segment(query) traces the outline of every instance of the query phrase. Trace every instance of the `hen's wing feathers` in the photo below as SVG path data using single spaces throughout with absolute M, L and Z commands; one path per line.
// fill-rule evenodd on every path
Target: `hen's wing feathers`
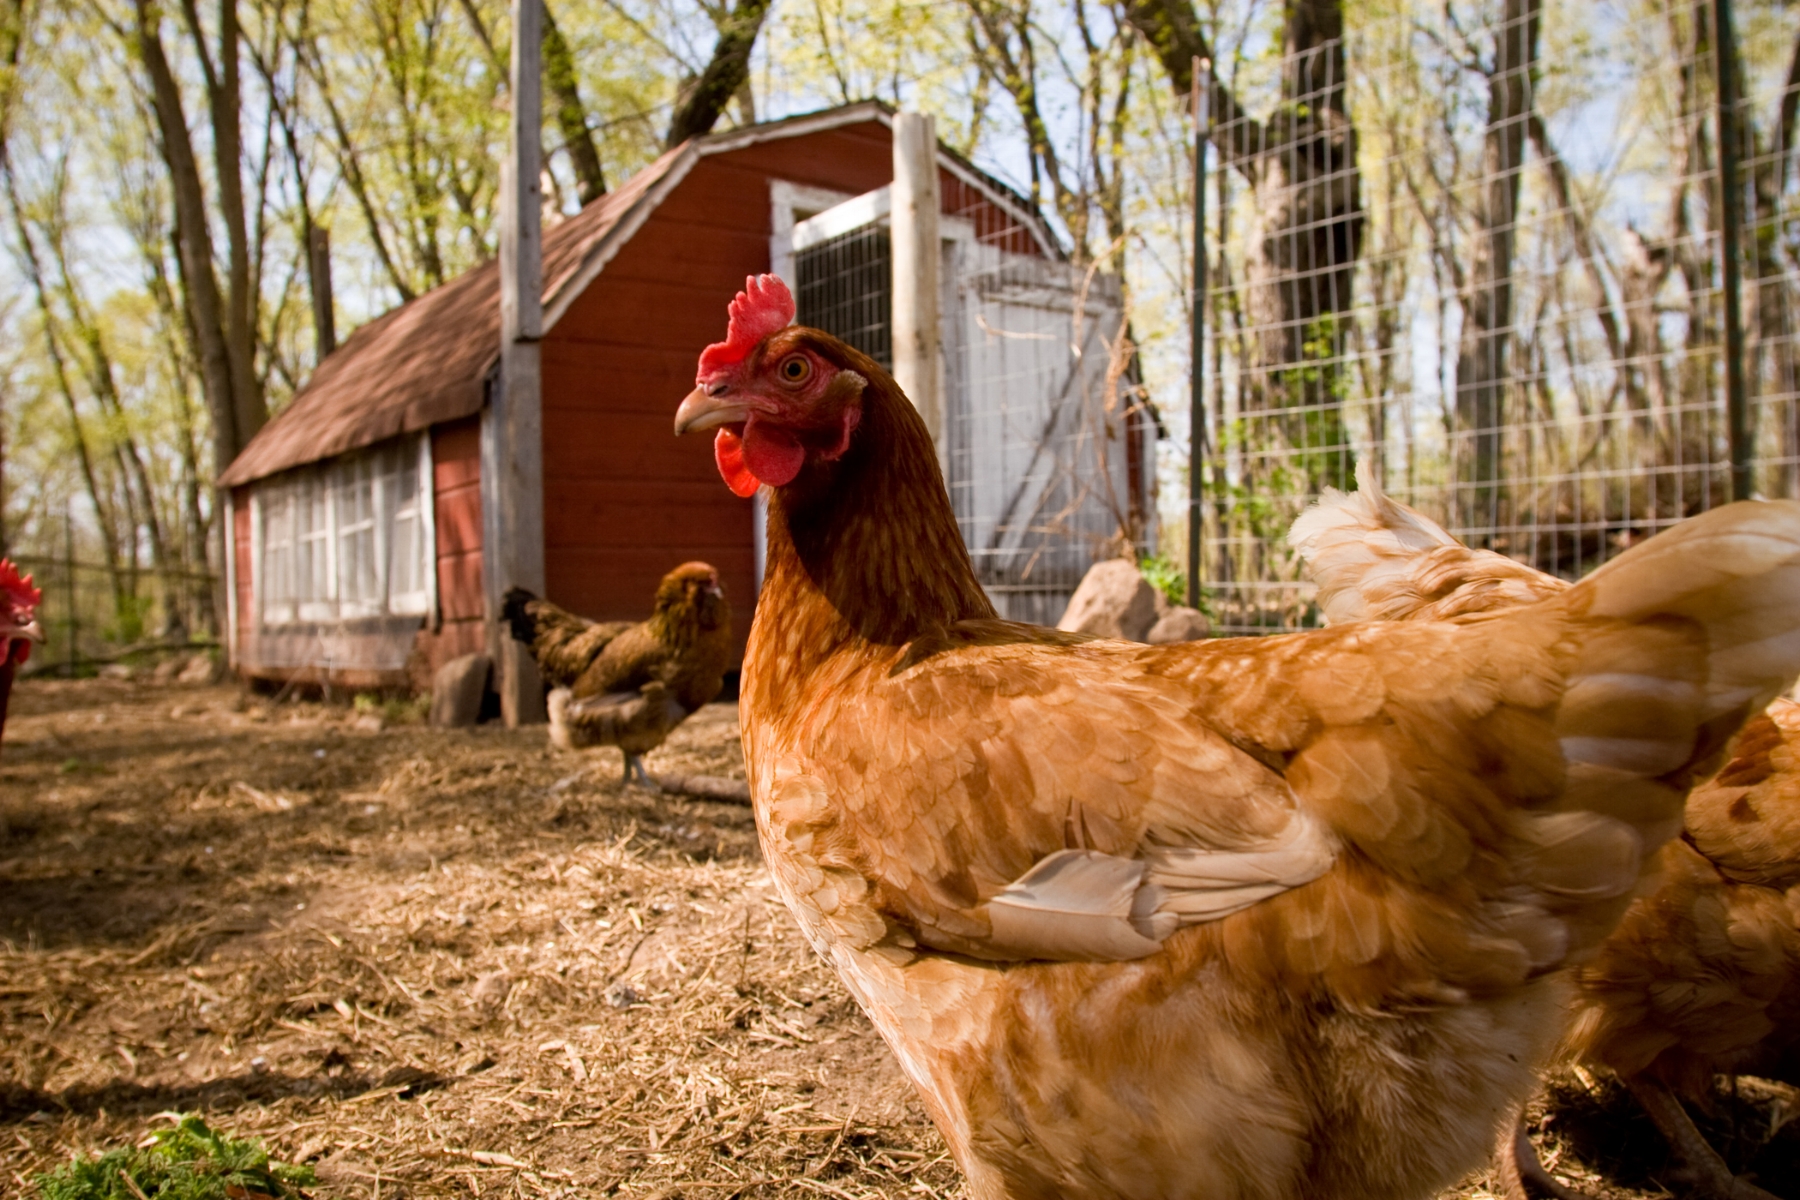
M 654 679 L 670 656 L 670 649 L 659 640 L 647 622 L 623 627 L 592 660 L 571 684 L 576 698 L 588 698 L 637 689 Z
M 1271 970 L 1329 974 L 1342 991 L 1504 987 L 1592 948 L 1628 901 L 1649 850 L 1676 831 L 1687 774 L 1733 724 L 1800 668 L 1800 642 L 1784 635 L 1800 597 L 1796 511 L 1769 522 L 1752 506 L 1694 520 L 1678 567 L 1651 542 L 1581 585 L 1532 609 L 1437 624 L 1355 625 L 1299 637 L 1147 648 L 1068 641 L 997 623 L 970 623 L 896 656 L 896 671 L 818 704 L 800 732 L 818 779 L 786 795 L 775 780 L 772 824 L 805 839 L 822 873 L 802 887 L 871 889 L 892 928 L 929 946 L 990 959 L 1136 957 L 1183 926 L 1219 920 L 1277 923 L 1255 946 Z

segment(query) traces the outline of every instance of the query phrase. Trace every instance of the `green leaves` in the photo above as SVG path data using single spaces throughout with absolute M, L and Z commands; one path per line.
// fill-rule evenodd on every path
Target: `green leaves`
M 198 1115 L 179 1115 L 174 1128 L 153 1132 L 135 1148 L 110 1150 L 96 1157 L 79 1158 L 56 1171 L 36 1177 L 41 1200 L 306 1200 L 302 1187 L 317 1182 L 311 1167 L 296 1166 L 272 1162 L 258 1141 L 234 1140 L 210 1128 Z

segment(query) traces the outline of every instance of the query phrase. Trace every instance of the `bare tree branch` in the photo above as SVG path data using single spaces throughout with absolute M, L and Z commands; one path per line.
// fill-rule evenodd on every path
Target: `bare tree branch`
M 677 103 L 664 143 L 669 148 L 710 132 L 728 105 L 749 78 L 749 61 L 771 0 L 738 0 L 733 8 L 718 22 L 718 37 L 711 59 L 701 73 L 687 85 Z

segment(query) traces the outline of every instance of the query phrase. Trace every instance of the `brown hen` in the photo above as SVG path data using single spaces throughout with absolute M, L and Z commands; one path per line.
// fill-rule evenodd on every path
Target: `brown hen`
M 624 779 L 653 784 L 639 757 L 660 745 L 685 718 L 719 695 L 730 658 L 730 610 L 715 569 L 708 564 L 690 561 L 667 574 L 658 587 L 651 616 L 641 623 L 588 621 L 517 587 L 505 596 L 503 613 L 514 638 L 526 644 L 552 690 L 548 702 L 552 741 L 566 749 L 616 745 L 624 756 Z
M 1676 1094 L 1703 1101 L 1718 1074 L 1754 1074 L 1800 1083 L 1800 737 L 1800 706 L 1780 698 L 1748 723 L 1732 745 L 1732 761 L 1688 796 L 1683 835 L 1660 850 L 1655 890 L 1634 903 L 1595 957 L 1575 971 L 1577 991 L 1566 1044 L 1574 1058 L 1616 1073 L 1658 1125 L 1698 1193 L 1720 1199 L 1765 1197 L 1769 1194 L 1733 1176 L 1684 1111 Z M 1426 517 L 1388 497 L 1360 469 L 1358 493 L 1331 496 L 1297 520 L 1290 539 L 1320 586 L 1319 602 L 1330 620 L 1438 620 L 1460 613 L 1499 611 L 1565 592 L 1569 583 L 1492 552 L 1466 548 Z M 1502 1158 L 1542 1190 L 1561 1193 L 1521 1133 L 1502 1142 Z
M 1620 559 L 1564 595 L 1491 619 L 1359 624 L 1288 637 L 1148 647 L 998 621 L 969 564 L 924 424 L 884 369 L 825 333 L 789 326 L 793 303 L 778 279 L 763 276 L 734 301 L 728 340 L 707 350 L 675 430 L 715 429 L 719 470 L 740 495 L 770 486 L 767 571 L 745 665 L 742 726 L 760 836 L 774 883 L 810 941 L 834 966 L 914 1081 L 977 1197 L 1337 1197 L 1426 1197 L 1479 1162 L 1555 1040 L 1562 968 L 1592 953 L 1623 913 L 1653 852 L 1676 831 L 1692 774 L 1800 668 L 1800 505 L 1744 504 L 1700 518 Z

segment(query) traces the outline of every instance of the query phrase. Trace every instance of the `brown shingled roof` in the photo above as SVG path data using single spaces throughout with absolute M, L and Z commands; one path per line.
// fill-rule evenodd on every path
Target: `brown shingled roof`
M 485 401 L 485 381 L 498 357 L 500 335 L 498 266 L 491 260 L 363 325 L 320 364 L 289 405 L 258 432 L 218 480 L 222 486 L 233 487 L 390 438 L 477 413 Z M 867 120 L 888 120 L 892 109 L 872 101 L 694 139 L 668 152 L 616 189 L 543 234 L 545 333 L 701 156 L 733 149 L 771 137 L 795 136 Z M 939 153 L 1001 204 L 1017 209 L 1047 249 L 1055 250 L 1054 238 L 1026 202 L 955 155 Z
M 233 486 L 389 438 L 476 413 L 483 405 L 486 377 L 498 355 L 500 333 L 498 265 L 491 260 L 361 326 L 338 350 L 326 358 L 289 406 L 261 430 L 221 477 L 221 485 Z M 592 251 L 688 148 L 671 150 L 621 186 L 544 234 L 543 271 L 546 301 L 582 266 Z

